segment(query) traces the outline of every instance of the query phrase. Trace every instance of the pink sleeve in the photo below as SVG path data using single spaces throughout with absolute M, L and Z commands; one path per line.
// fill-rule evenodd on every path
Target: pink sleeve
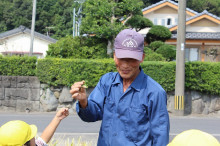
M 48 146 L 44 140 L 40 137 L 39 137 L 35 140 L 36 146 Z

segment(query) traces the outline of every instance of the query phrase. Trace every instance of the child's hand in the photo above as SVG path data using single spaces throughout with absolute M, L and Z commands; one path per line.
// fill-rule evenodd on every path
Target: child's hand
M 68 108 L 62 108 L 57 112 L 56 117 L 61 120 L 68 116 L 69 114 Z

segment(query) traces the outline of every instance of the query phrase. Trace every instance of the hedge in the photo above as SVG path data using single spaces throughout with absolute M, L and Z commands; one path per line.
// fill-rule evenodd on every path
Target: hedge
M 185 79 L 186 85 L 185 83 L 186 88 L 193 89 L 191 90 L 196 90 L 208 93 L 217 94 L 219 94 L 220 96 L 220 62 L 190 62 L 186 64 L 185 71 L 186 76 Z
M 94 87 L 97 83 L 101 76 L 108 72 L 115 71 L 116 71 L 113 60 L 107 59 L 98 60 L 82 59 L 55 59 L 49 58 L 47 59 L 40 59 L 38 60 L 37 69 L 37 75 L 40 81 L 44 82 L 51 85 L 56 86 L 62 85 L 71 86 L 74 82 L 83 80 L 88 81 L 87 84 L 90 87 Z
M 141 64 L 144 72 L 156 81 L 167 91 L 173 91 L 175 88 L 175 62 L 148 62 L 146 61 Z
M 4 56 L 0 55 L 0 75 L 11 76 L 35 76 L 36 67 L 37 57 L 33 57 L 23 56 L 24 57 L 16 56 Z
M 69 59 L 39 59 L 37 67 L 37 75 L 41 81 L 54 86 L 60 85 L 64 85 L 71 86 L 74 82 L 84 80 L 90 81 L 88 83 L 88 87 L 94 87 L 97 83 L 102 75 L 108 72 L 113 71 L 117 71 L 114 64 L 113 59 L 97 60 L 91 60 Z M 209 93 L 216 94 L 220 94 L 220 63 L 200 62 L 187 62 L 185 65 L 185 79 L 186 89 L 191 89 Z M 176 66 L 175 62 L 156 62 L 144 61 L 141 65 L 145 73 L 161 84 L 163 88 L 167 91 L 173 91 L 175 88 L 175 70 Z
M 36 59 L 36 57 L 4 57 L 0 56 L 0 75 L 21 76 L 32 76 L 36 75 L 42 83 L 46 83 L 53 86 L 70 86 L 77 81 L 86 80 L 89 87 L 94 87 L 97 83 L 102 75 L 108 72 L 112 72 L 116 71 L 113 59 L 61 59 L 56 58 Z M 211 94 L 216 94 L 220 95 L 220 62 L 185 62 L 185 84 L 186 90 L 195 90 Z M 145 73 L 161 84 L 163 88 L 167 91 L 174 91 L 175 87 L 175 69 L 176 67 L 175 62 L 161 62 L 157 61 L 153 62 L 148 61 L 144 61 L 141 65 Z M 37 66 L 35 65 L 37 60 Z

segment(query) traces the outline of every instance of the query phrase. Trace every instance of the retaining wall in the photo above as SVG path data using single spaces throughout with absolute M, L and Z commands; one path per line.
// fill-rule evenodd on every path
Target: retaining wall
M 31 112 L 46 112 L 55 111 L 62 107 L 68 107 L 70 110 L 70 112 L 75 112 L 75 102 L 72 98 L 69 92 L 70 89 L 67 87 L 50 87 L 46 84 L 41 84 L 37 77 L 32 76 L 26 77 L 28 76 L 0 76 L 0 111 Z M 203 94 L 199 92 L 193 91 L 186 91 L 185 96 L 185 108 L 184 110 L 185 114 L 206 114 L 204 115 L 212 114 L 216 114 L 220 115 L 220 95 L 213 95 Z M 167 103 L 168 111 L 172 113 L 174 110 L 174 92 L 167 93 L 168 101 Z M 87 94 L 90 94 L 93 89 L 89 88 L 87 91 Z

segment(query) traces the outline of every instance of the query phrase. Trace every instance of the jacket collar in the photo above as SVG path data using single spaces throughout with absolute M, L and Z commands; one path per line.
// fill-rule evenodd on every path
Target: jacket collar
M 141 67 L 139 67 L 140 71 L 140 72 L 136 78 L 135 79 L 130 86 L 130 87 L 136 89 L 134 90 L 140 91 L 142 84 L 142 82 L 144 78 L 144 73 Z M 121 74 L 117 73 L 115 79 L 112 84 L 114 85 L 117 84 L 123 84 L 123 80 L 120 75 Z

